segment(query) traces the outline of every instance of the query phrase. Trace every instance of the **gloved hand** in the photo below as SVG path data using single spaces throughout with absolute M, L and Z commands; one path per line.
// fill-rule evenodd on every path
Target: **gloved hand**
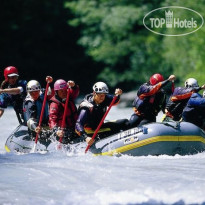
M 61 138 L 64 137 L 64 131 L 60 129 L 61 130 L 59 130 L 56 132 L 57 136 Z
M 87 137 L 86 140 L 87 144 L 90 146 L 93 144 L 95 140 L 94 141 L 91 137 Z
M 94 142 L 94 140 L 85 133 L 84 132 L 81 136 L 81 138 L 82 136 L 90 147 Z
M 39 134 L 41 132 L 41 128 L 42 127 L 38 126 L 35 128 L 35 132 Z
M 3 109 L 0 109 L 0 117 L 3 115 L 4 111 Z

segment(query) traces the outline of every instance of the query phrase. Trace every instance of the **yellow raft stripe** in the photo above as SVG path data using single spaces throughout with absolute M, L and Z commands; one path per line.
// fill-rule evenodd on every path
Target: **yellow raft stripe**
M 5 146 L 5 150 L 8 152 L 10 152 L 10 150 L 6 144 Z
M 199 136 L 193 136 L 189 135 L 191 136 L 158 136 L 146 139 L 139 141 L 136 142 L 128 145 L 126 145 L 122 147 L 111 150 L 107 152 L 96 154 L 93 155 L 96 156 L 103 155 L 107 155 L 111 156 L 117 153 L 121 153 L 137 148 L 147 145 L 157 142 L 176 141 L 174 142 L 185 141 L 201 142 L 205 144 L 205 139 L 203 137 Z
M 97 132 L 99 133 L 108 131 L 112 130 L 109 128 L 102 128 Z M 86 133 L 89 134 L 93 134 L 95 131 L 96 130 L 88 129 L 85 128 Z

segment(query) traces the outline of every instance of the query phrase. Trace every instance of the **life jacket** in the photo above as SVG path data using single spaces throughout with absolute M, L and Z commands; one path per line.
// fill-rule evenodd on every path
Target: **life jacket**
M 26 94 L 26 89 L 27 81 L 25 80 L 18 80 L 16 84 L 14 85 L 10 85 L 7 81 L 6 83 L 2 83 L 1 87 L 3 88 L 1 89 L 9 88 L 13 88 L 22 87 L 24 91 L 19 94 L 15 95 L 6 94 L 6 93 L 1 94 L 0 101 L 0 107 L 5 108 L 7 108 L 7 106 L 11 105 L 14 109 L 18 118 L 19 122 L 19 123 L 23 123 L 24 119 L 23 111 L 22 106 L 23 108 L 23 102 L 25 98 L 27 93 Z
M 168 111 L 166 114 L 166 116 L 170 117 L 175 120 L 180 120 L 182 115 L 183 110 L 185 107 L 187 103 L 191 96 L 194 92 L 193 88 L 190 88 L 179 87 L 175 88 L 173 93 L 171 97 L 170 97 L 168 102 L 166 106 L 166 110 Z
M 50 107 L 49 124 L 50 128 L 53 128 L 57 126 L 57 127 L 61 127 L 62 126 L 62 122 L 64 113 L 65 104 L 56 98 L 56 96 L 53 96 L 50 101 Z M 68 102 L 68 106 L 66 116 L 66 127 L 69 128 L 73 128 L 75 127 L 75 123 L 77 119 L 78 115 L 77 114 L 77 109 L 73 100 L 69 100 Z
M 22 92 L 19 94 L 15 95 L 11 95 L 12 99 L 12 102 L 11 102 L 14 108 L 17 107 L 17 109 L 20 107 L 22 111 L 22 107 L 23 101 L 25 98 L 27 94 L 26 89 L 27 81 L 23 80 L 19 80 L 15 85 L 8 85 L 7 89 L 8 88 L 14 88 L 21 87 L 23 88 L 23 92 Z
M 113 99 L 113 97 L 114 96 L 106 94 L 105 99 L 101 104 L 97 104 L 95 103 L 93 93 L 86 95 L 83 101 L 79 106 L 78 111 L 79 114 L 82 109 L 88 110 L 87 111 L 88 115 L 86 125 L 85 123 L 85 127 L 91 128 L 91 129 L 95 130 L 99 124 L 103 117 L 109 106 Z M 114 105 L 117 105 L 119 102 L 120 98 L 118 97 L 115 102 Z
M 190 98 L 185 107 L 182 114 L 183 120 L 190 122 L 202 128 L 203 125 L 205 121 L 205 98 L 203 98 L 200 94 L 196 93 L 193 93 Z
M 41 93 L 39 97 L 36 101 L 33 100 L 29 94 L 27 96 L 23 104 L 24 110 L 23 108 L 24 113 L 24 117 L 26 121 L 27 122 L 30 118 L 34 118 L 38 122 L 40 118 L 42 108 L 44 97 L 44 93 Z M 49 106 L 47 100 L 46 102 L 44 112 L 42 123 L 45 124 L 49 123 L 48 122 L 49 110 L 48 111 Z M 26 106 L 30 101 L 31 105 L 32 106 L 28 107 Z M 32 113 L 31 111 L 32 108 Z
M 141 86 L 140 87 L 137 93 L 137 95 L 133 102 L 133 107 L 135 114 L 139 115 L 140 116 L 157 116 L 160 110 L 164 109 L 166 100 L 166 96 L 163 90 L 160 90 L 162 85 L 161 83 L 156 84 L 155 86 L 152 86 L 148 83 L 146 83 Z

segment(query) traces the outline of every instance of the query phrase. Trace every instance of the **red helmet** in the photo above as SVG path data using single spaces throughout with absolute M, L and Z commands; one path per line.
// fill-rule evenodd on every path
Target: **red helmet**
M 16 67 L 12 66 L 9 66 L 4 69 L 4 74 L 5 80 L 8 80 L 8 77 L 16 76 L 20 76 L 18 75 L 18 71 Z
M 160 74 L 157 73 L 157 74 L 152 75 L 150 78 L 150 83 L 151 85 L 155 85 L 160 82 L 164 81 L 164 77 Z

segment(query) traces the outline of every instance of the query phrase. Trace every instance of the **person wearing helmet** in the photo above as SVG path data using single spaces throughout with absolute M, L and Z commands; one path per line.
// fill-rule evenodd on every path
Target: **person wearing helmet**
M 192 123 L 201 128 L 204 130 L 205 130 L 205 95 L 205 90 L 203 93 L 203 96 L 196 92 L 192 94 L 186 105 L 184 109 L 183 108 L 182 117 L 183 121 L 189 122 Z
M 79 115 L 76 124 L 75 129 L 77 134 L 81 137 L 90 145 L 94 142 L 90 137 L 98 126 L 106 111 L 108 106 L 109 106 L 112 101 L 114 96 L 109 94 L 109 90 L 107 85 L 103 82 L 98 82 L 94 84 L 93 89 L 93 93 L 86 95 L 84 99 L 80 104 L 78 110 Z M 119 132 L 122 129 L 126 129 L 122 127 L 124 126 L 125 128 L 125 123 L 129 120 L 125 119 L 127 120 L 118 120 L 115 122 L 106 122 L 100 127 L 103 128 L 99 130 L 99 137 L 102 138 L 104 133 L 102 132 L 107 130 L 107 134 Z M 118 88 L 115 91 L 115 95 L 118 95 L 118 98 L 116 100 L 114 105 L 118 104 L 120 99 L 120 95 L 122 94 L 122 90 Z
M 156 117 L 161 110 L 164 112 L 165 107 L 166 103 L 166 96 L 165 91 L 161 89 L 170 82 L 174 80 L 175 76 L 174 75 L 170 75 L 168 79 L 164 81 L 164 77 L 160 74 L 155 74 L 150 77 L 150 81 L 141 85 L 137 92 L 137 95 L 133 102 L 133 106 L 134 112 L 131 117 L 129 122 L 131 127 L 141 126 L 148 123 L 152 122 L 156 122 Z
M 164 117 L 163 121 L 169 121 L 171 120 L 178 121 L 181 119 L 183 110 L 185 107 L 192 94 L 195 93 L 199 92 L 201 89 L 205 89 L 205 85 L 204 85 L 200 87 L 198 84 L 197 80 L 193 78 L 190 78 L 185 81 L 185 87 L 176 87 L 173 92 L 168 101 L 165 110 L 165 119 Z
M 11 105 L 14 109 L 16 113 L 19 123 L 22 124 L 24 123 L 23 112 L 22 108 L 23 102 L 26 96 L 26 87 L 27 81 L 25 80 L 20 80 L 18 79 L 19 75 L 18 70 L 16 67 L 12 66 L 9 66 L 4 69 L 4 74 L 5 80 L 1 83 L 0 90 L 0 117 L 3 115 L 5 107 L 6 109 L 8 105 Z
M 68 142 L 69 144 L 72 137 L 75 139 L 75 125 L 77 118 L 77 109 L 74 100 L 78 97 L 79 93 L 79 86 L 74 83 L 76 82 L 69 80 L 67 83 L 64 79 L 59 79 L 54 83 L 54 87 L 55 95 L 51 98 L 50 102 L 49 117 L 49 126 L 56 134 L 58 139 L 59 138 L 63 137 L 62 143 L 67 144 Z M 69 98 L 66 116 L 66 129 L 64 130 L 61 129 L 63 116 L 64 114 L 64 110 L 67 94 Z
M 49 112 L 48 101 L 51 96 L 51 91 L 49 90 L 47 94 L 47 99 L 46 103 L 43 117 L 42 121 L 42 125 L 40 128 L 38 125 L 42 108 L 44 97 L 45 94 L 41 88 L 41 86 L 39 82 L 35 80 L 30 80 L 27 84 L 27 95 L 24 101 L 23 106 L 24 116 L 26 123 L 28 127 L 29 132 L 32 137 L 36 137 L 36 133 L 40 133 L 42 129 L 48 126 L 48 118 Z M 54 80 L 53 79 L 51 76 L 47 76 L 46 78 L 46 82 L 49 83 L 50 83 Z

